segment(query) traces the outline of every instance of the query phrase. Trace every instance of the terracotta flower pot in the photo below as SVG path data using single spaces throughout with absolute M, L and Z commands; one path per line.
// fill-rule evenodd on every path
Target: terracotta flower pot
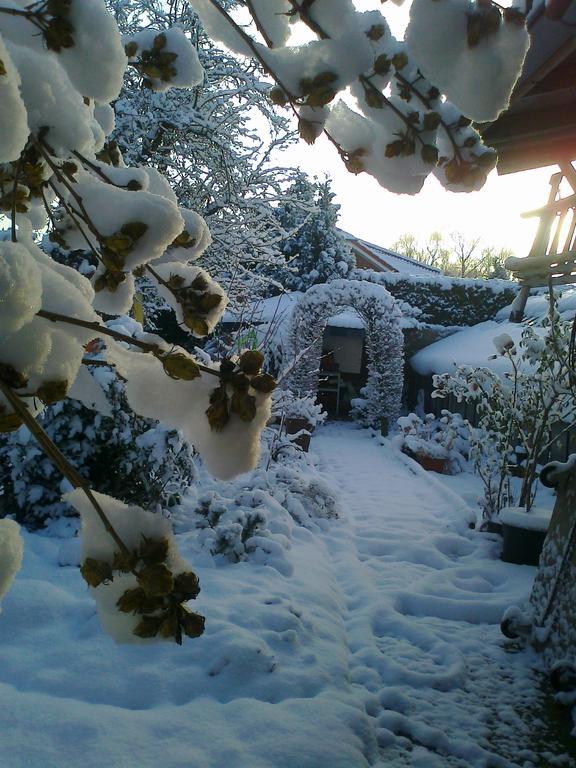
M 433 471 L 442 474 L 446 473 L 447 467 L 447 459 L 433 457 L 422 454 L 416 454 L 414 457 L 417 462 L 427 471 Z

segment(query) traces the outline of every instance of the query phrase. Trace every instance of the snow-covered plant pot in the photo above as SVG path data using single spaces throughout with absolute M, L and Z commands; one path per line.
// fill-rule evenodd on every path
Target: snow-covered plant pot
M 445 474 L 452 474 L 462 471 L 468 449 L 466 437 L 468 426 L 459 414 L 453 414 L 443 409 L 440 420 L 432 414 L 428 414 L 421 418 L 416 414 L 412 413 L 398 419 L 397 423 L 400 431 L 399 439 L 402 452 L 414 458 L 424 469 Z
M 419 463 L 425 470 L 432 471 L 443 474 L 447 472 L 448 468 L 449 460 L 447 452 L 444 448 L 436 443 L 430 442 L 411 436 L 407 436 L 404 440 L 402 452 L 409 456 Z
M 552 511 L 540 508 L 532 508 L 528 513 L 524 507 L 506 507 L 501 510 L 499 517 L 502 525 L 503 545 L 501 557 L 503 561 L 517 564 L 537 566 L 550 522 Z

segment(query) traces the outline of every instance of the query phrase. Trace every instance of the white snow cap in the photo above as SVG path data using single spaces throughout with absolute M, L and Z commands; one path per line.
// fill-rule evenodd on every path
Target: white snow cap
M 42 289 L 41 273 L 29 251 L 20 243 L 0 242 L 0 326 L 3 332 L 15 332 L 31 321 L 41 307 Z
M 200 257 L 212 242 L 212 237 L 206 221 L 199 214 L 194 211 L 180 207 L 180 213 L 184 221 L 184 229 L 176 242 L 170 245 L 165 253 L 156 263 L 173 262 L 187 262 L 194 261 Z M 177 244 L 180 242 L 184 243 L 181 245 Z M 160 190 L 156 194 L 161 194 Z M 187 233 L 188 237 L 184 237 Z
M 228 424 L 220 431 L 211 430 L 206 413 L 210 403 L 210 396 L 219 383 L 218 377 L 205 373 L 191 381 L 175 380 L 166 374 L 160 361 L 150 355 L 128 351 L 116 344 L 107 344 L 106 357 L 127 380 L 126 392 L 131 408 L 144 417 L 158 419 L 167 426 L 181 431 L 187 441 L 197 449 L 210 472 L 220 479 L 229 479 L 254 468 L 260 455 L 260 435 L 270 416 L 271 408 L 271 396 L 255 392 L 256 404 L 256 416 L 248 424 L 232 413 Z M 176 347 L 171 351 L 188 355 L 184 350 Z
M 506 333 L 502 333 L 495 337 L 493 340 L 494 345 L 499 355 L 503 355 L 507 352 L 509 352 L 514 349 L 515 343 L 511 336 Z
M 72 83 L 83 96 L 102 102 L 108 102 L 114 100 L 120 92 L 127 62 L 118 28 L 113 16 L 106 8 L 104 0 L 73 0 L 70 11 L 70 21 L 74 28 L 74 46 L 64 49 L 58 54 L 61 58 L 62 65 L 66 70 Z
M 474 45 L 470 45 L 468 39 L 470 13 L 478 13 L 478 7 L 467 0 L 414 0 L 410 10 L 410 21 L 406 34 L 406 44 L 424 75 L 442 91 L 468 117 L 478 122 L 494 120 L 507 106 L 529 45 L 529 38 L 525 25 L 503 19 L 497 30 L 483 37 Z
M 284 44 L 288 38 L 290 30 L 289 20 L 292 7 L 288 0 L 252 0 L 252 8 L 258 19 L 261 25 L 265 30 L 268 37 L 274 46 L 280 46 Z
M 206 33 L 213 39 L 222 43 L 231 50 L 242 55 L 249 57 L 253 56 L 253 51 L 240 34 L 231 26 L 227 20 L 214 6 L 209 0 L 189 0 L 189 3 L 198 15 Z
M 21 567 L 24 545 L 19 526 L 15 521 L 8 519 L 0 519 L 0 601 L 9 590 L 15 576 Z
M 19 90 L 20 76 L 5 45 L 0 33 L 0 163 L 5 163 L 16 159 L 25 147 L 29 133 L 26 109 Z
M 191 566 L 178 554 L 172 533 L 171 526 L 167 519 L 135 505 L 128 505 L 104 494 L 93 492 L 94 497 L 105 513 L 121 540 L 129 550 L 137 550 L 145 537 L 152 540 L 168 539 L 169 547 L 166 565 L 174 575 L 192 571 Z M 132 634 L 142 617 L 131 613 L 120 612 L 116 603 L 126 590 L 138 587 L 135 574 L 114 572 L 113 581 L 89 588 L 96 603 L 99 616 L 104 629 L 117 643 L 146 643 L 162 641 L 163 637 L 143 638 Z M 82 490 L 76 489 L 63 497 L 81 515 L 81 559 L 91 558 L 111 564 L 119 547 L 107 531 L 95 508 Z
M 165 91 L 172 87 L 183 88 L 190 88 L 200 84 L 203 80 L 204 74 L 197 52 L 191 42 L 180 28 L 175 27 L 167 30 L 158 30 L 146 29 L 123 39 L 129 53 L 129 60 L 139 62 L 143 75 L 149 83 L 152 90 L 157 91 Z M 142 61 L 143 52 L 148 61 Z
M 8 44 L 11 57 L 20 72 L 22 97 L 26 106 L 30 131 L 37 134 L 40 129 L 48 129 L 44 138 L 57 154 L 68 156 L 73 149 L 85 154 L 90 152 L 93 147 L 92 115 L 91 110 L 84 102 L 82 97 L 71 82 L 58 57 L 54 54 L 36 51 L 30 48 L 12 44 Z

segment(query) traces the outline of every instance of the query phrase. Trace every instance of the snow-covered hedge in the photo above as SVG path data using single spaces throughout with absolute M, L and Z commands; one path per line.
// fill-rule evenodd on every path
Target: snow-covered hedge
M 302 526 L 314 530 L 325 526 L 329 520 L 341 517 L 342 510 L 336 491 L 328 484 L 314 465 L 314 457 L 297 449 L 281 431 L 279 425 L 264 431 L 264 449 L 259 465 L 251 474 L 235 481 L 224 483 L 208 476 L 200 467 L 198 487 L 190 493 L 198 493 L 193 513 L 190 513 L 190 496 L 185 504 L 174 511 L 175 526 L 178 532 L 199 531 L 196 546 L 212 555 L 216 561 L 228 564 L 248 560 L 272 567 L 285 575 L 290 575 L 291 567 L 287 555 L 295 526 Z
M 316 393 L 318 385 L 323 333 L 327 320 L 339 311 L 349 308 L 354 309 L 364 322 L 366 330 L 366 346 L 368 361 L 368 379 L 364 392 L 365 407 L 363 411 L 363 418 L 368 425 L 379 426 L 383 417 L 392 424 L 399 415 L 403 383 L 403 335 L 400 325 L 401 313 L 395 300 L 384 287 L 365 282 L 342 280 L 335 280 L 328 284 L 314 286 L 303 295 L 292 313 L 289 331 L 289 353 L 287 363 L 289 372 L 284 385 L 299 395 L 312 395 Z
M 437 276 L 411 276 L 394 273 L 385 273 L 368 270 L 356 270 L 353 275 L 353 279 L 364 280 L 384 286 L 397 300 L 405 302 L 421 311 L 418 319 L 423 322 L 440 325 L 457 326 L 469 326 L 494 318 L 498 311 L 507 306 L 513 301 L 518 291 L 517 284 L 503 280 L 486 280 Z

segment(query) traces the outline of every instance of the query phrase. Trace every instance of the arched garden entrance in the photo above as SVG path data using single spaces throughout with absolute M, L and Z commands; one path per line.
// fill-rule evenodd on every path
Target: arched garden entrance
M 389 424 L 393 424 L 399 415 L 402 397 L 404 341 L 400 324 L 401 313 L 397 303 L 390 293 L 381 286 L 362 281 L 336 280 L 326 284 L 314 286 L 305 293 L 293 311 L 288 337 L 288 345 L 293 362 L 286 384 L 292 391 L 300 396 L 317 394 L 320 376 L 323 335 L 328 319 L 351 307 L 358 314 L 364 324 L 368 374 L 361 407 L 355 409 L 363 422 L 375 427 L 380 426 L 383 418 L 387 419 Z

